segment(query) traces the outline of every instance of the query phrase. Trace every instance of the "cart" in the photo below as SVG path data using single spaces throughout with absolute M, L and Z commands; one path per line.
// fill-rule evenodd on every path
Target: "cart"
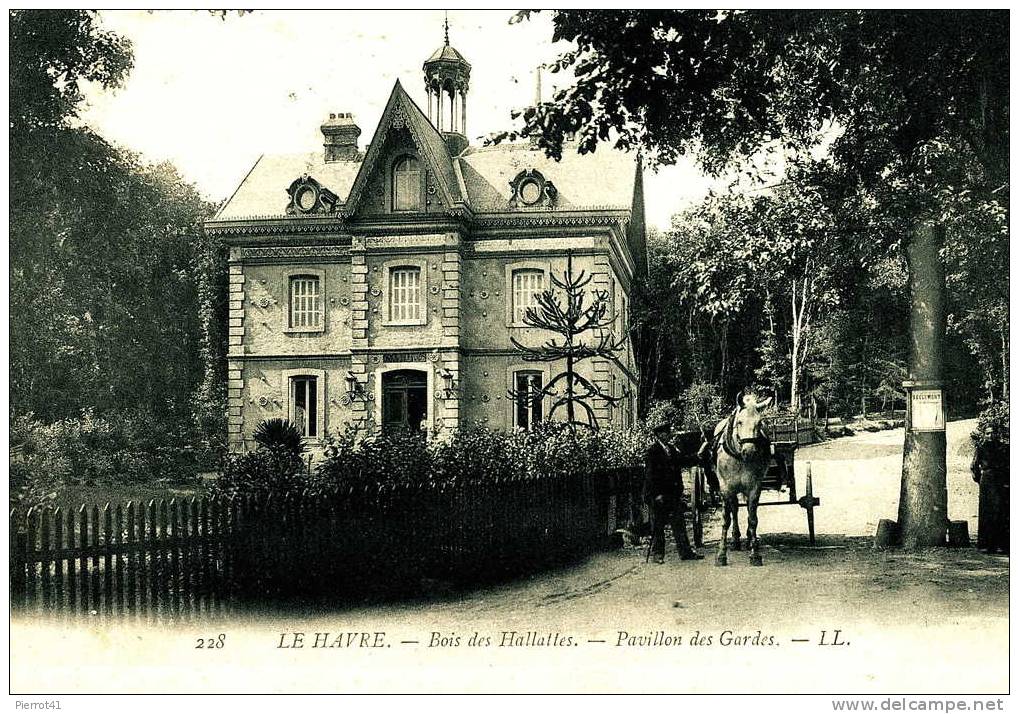
M 764 425 L 772 447 L 772 459 L 762 485 L 762 496 L 758 506 L 798 505 L 805 510 L 810 544 L 815 545 L 815 531 L 814 508 L 820 505 L 820 498 L 814 496 L 810 462 L 806 463 L 802 476 L 803 494 L 799 495 L 797 486 L 796 453 L 800 440 L 799 418 L 791 412 L 781 412 L 765 417 Z M 703 523 L 707 513 L 720 504 L 708 492 L 703 468 L 697 466 L 693 471 L 693 491 L 691 501 L 694 541 L 697 546 L 703 545 Z M 767 494 L 775 494 L 772 499 Z

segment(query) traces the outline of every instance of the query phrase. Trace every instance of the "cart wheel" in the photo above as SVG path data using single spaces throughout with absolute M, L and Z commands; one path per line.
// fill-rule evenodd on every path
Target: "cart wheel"
M 815 545 L 814 502 L 812 488 L 812 481 L 811 464 L 807 461 L 806 468 L 806 474 L 805 495 L 809 541 L 810 545 Z
M 694 468 L 693 491 L 693 501 L 692 505 L 693 515 L 693 525 L 694 547 L 701 547 L 703 539 L 703 516 L 702 511 L 704 486 L 703 481 L 703 470 L 699 467 Z

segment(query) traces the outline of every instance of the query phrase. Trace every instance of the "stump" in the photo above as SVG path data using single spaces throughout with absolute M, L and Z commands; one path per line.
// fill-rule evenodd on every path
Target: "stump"
M 966 548 L 970 546 L 970 539 L 968 531 L 968 521 L 965 520 L 949 521 L 948 534 L 948 546 L 956 548 Z
M 881 519 L 878 524 L 873 547 L 878 548 L 894 547 L 898 545 L 900 541 L 900 537 L 899 526 L 897 522 L 889 519 Z

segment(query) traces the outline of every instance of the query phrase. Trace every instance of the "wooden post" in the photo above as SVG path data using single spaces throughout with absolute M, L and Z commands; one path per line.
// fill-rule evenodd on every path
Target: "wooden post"
M 51 539 L 52 531 L 51 514 L 49 508 L 43 508 L 41 518 L 41 532 L 40 563 L 42 590 L 42 605 L 44 610 L 48 611 L 52 609 L 52 585 L 50 569 L 50 562 L 52 555 Z
M 77 613 L 77 588 L 78 586 L 76 568 L 76 558 L 73 552 L 76 544 L 76 525 L 74 509 L 68 508 L 66 519 L 67 546 L 69 553 L 67 560 L 67 572 L 68 606 L 69 613 L 73 618 Z
M 140 617 L 147 619 L 150 612 L 151 595 L 150 591 L 151 585 L 151 564 L 155 558 L 150 547 L 148 535 L 151 530 L 153 521 L 151 518 L 147 518 L 148 510 L 144 502 L 140 502 L 137 511 L 138 526 L 137 533 L 137 546 L 138 552 L 136 564 L 138 565 L 138 593 L 139 601 L 138 606 Z
M 89 573 L 88 545 L 89 541 L 88 535 L 89 527 L 88 508 L 86 504 L 82 504 L 79 509 L 79 566 L 80 598 L 82 614 L 87 617 L 92 607 L 92 600 Z
M 29 607 L 38 606 L 38 596 L 36 590 L 37 577 L 36 560 L 38 529 L 38 509 L 32 506 L 27 513 L 27 523 L 25 556 L 27 577 L 26 582 L 26 603 Z
M 93 504 L 90 515 L 91 527 L 89 550 L 91 556 L 89 570 L 91 612 L 100 615 L 102 610 L 101 591 L 101 578 L 100 569 L 102 560 L 100 549 L 100 533 L 101 525 L 99 508 L 97 504 Z
M 126 577 L 126 612 L 133 616 L 137 614 L 136 591 L 136 580 L 138 573 L 138 556 L 139 540 L 134 502 L 130 499 L 126 505 L 126 522 L 127 528 L 126 539 L 128 550 L 126 557 L 127 564 Z
M 103 544 L 104 554 L 103 591 L 104 611 L 107 616 L 113 615 L 113 568 L 112 517 L 111 505 L 108 501 L 103 508 L 104 540 Z
M 179 505 L 175 497 L 169 501 L 169 522 L 172 533 L 169 543 L 170 575 L 170 610 L 172 618 L 176 618 L 180 615 L 181 601 L 181 557 L 180 548 L 181 542 Z
M 164 617 L 170 608 L 170 569 L 168 545 L 169 539 L 169 523 L 168 506 L 165 499 L 160 499 L 158 506 L 158 523 L 159 585 L 159 614 Z
M 123 514 L 123 506 L 118 503 L 114 511 L 114 518 L 113 543 L 115 554 L 114 558 L 116 566 L 114 583 L 116 610 L 118 616 L 123 616 L 125 603 L 124 583 L 125 557 L 124 553 Z
M 147 533 L 146 550 L 148 554 L 148 568 L 143 564 L 142 571 L 148 570 L 148 608 L 150 619 L 157 619 L 159 613 L 160 597 L 161 559 L 158 529 L 158 511 L 156 502 L 153 498 L 147 505 Z
M 200 537 L 199 541 L 200 575 L 200 585 L 198 590 L 201 602 L 203 606 L 202 612 L 207 614 L 210 610 L 210 599 L 212 595 L 210 588 L 210 568 L 212 556 L 210 547 L 209 522 L 209 498 L 203 496 L 199 503 L 198 510 Z
M 55 561 L 54 565 L 55 573 L 55 590 L 54 597 L 56 609 L 65 615 L 64 591 L 65 587 L 64 576 L 64 560 L 65 556 L 64 533 L 64 521 L 62 509 L 58 507 L 54 511 L 55 536 L 54 541 Z

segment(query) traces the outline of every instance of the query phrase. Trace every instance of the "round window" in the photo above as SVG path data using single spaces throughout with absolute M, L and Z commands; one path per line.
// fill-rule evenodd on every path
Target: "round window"
M 536 203 L 541 197 L 541 187 L 538 181 L 532 179 L 524 182 L 520 185 L 519 194 L 522 201 L 528 205 Z
M 306 212 L 311 210 L 315 207 L 317 199 L 317 193 L 312 186 L 304 186 L 298 190 L 296 198 L 296 203 L 299 209 Z

